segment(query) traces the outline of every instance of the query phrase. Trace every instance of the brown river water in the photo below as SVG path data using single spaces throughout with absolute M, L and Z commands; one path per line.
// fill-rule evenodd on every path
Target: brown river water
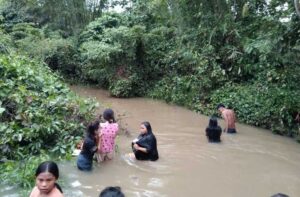
M 131 135 L 122 134 L 117 138 L 118 150 L 113 160 L 100 164 L 95 163 L 93 171 L 89 173 L 78 171 L 76 165 L 76 158 L 69 162 L 59 163 L 63 189 L 66 197 L 98 197 L 101 190 L 107 186 L 120 186 L 127 197 L 184 197 L 188 196 L 203 197 L 269 197 L 276 193 L 284 193 L 292 197 L 300 197 L 300 144 L 289 138 L 273 135 L 270 131 L 242 124 L 237 124 L 238 135 L 222 134 L 222 143 L 208 143 L 205 134 L 205 129 L 208 123 L 208 117 L 186 109 L 155 100 L 142 98 L 119 99 L 110 97 L 107 91 L 88 87 L 72 86 L 71 89 L 81 96 L 95 98 L 103 106 L 112 108 L 116 114 L 125 114 L 121 123 L 129 131 Z M 158 143 L 159 160 L 155 162 L 145 161 L 134 161 L 127 158 L 125 154 L 131 152 L 131 142 L 139 133 L 140 123 L 146 120 L 150 122 Z M 9 188 L 2 188 L 0 196 L 11 197 L 16 195 L 9 195 Z M 223 126 L 223 120 L 219 120 L 220 125 Z

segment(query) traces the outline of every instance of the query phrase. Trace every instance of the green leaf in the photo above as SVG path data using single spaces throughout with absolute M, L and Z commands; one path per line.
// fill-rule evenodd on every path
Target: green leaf
M 5 110 L 5 108 L 0 107 L 0 114 L 2 114 Z

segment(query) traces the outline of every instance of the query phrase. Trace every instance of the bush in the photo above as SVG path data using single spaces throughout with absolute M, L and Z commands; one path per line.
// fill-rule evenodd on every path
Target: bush
M 294 119 L 294 117 L 300 107 L 300 92 L 297 90 L 292 90 L 282 89 L 275 86 L 266 86 L 258 83 L 255 83 L 251 85 L 229 85 L 229 84 L 213 93 L 211 99 L 211 106 L 210 110 L 213 111 L 215 106 L 219 103 L 223 103 L 236 111 L 239 121 L 269 129 L 276 133 L 283 135 L 291 136 L 295 137 L 299 135 L 298 126 Z
M 54 75 L 47 67 L 38 63 L 19 56 L 12 55 L 10 56 L 0 56 L 0 123 L 0 160 L 5 161 L 27 161 L 26 158 L 37 157 L 42 153 L 49 155 L 57 155 L 63 158 L 68 157 L 71 153 L 75 143 L 83 134 L 85 130 L 85 126 L 91 119 L 96 106 L 93 101 L 83 100 L 75 96 L 66 85 L 61 82 L 58 76 Z M 24 174 L 24 168 L 13 168 L 17 166 L 9 163 L 0 164 L 1 172 L 5 172 L 6 175 L 1 177 L 7 178 L 15 184 L 22 184 L 22 181 L 15 183 L 18 179 L 14 179 L 15 173 Z M 32 161 L 31 160 L 27 163 L 29 167 Z M 14 173 L 14 176 L 9 176 L 10 173 Z M 24 178 L 27 176 L 20 176 Z

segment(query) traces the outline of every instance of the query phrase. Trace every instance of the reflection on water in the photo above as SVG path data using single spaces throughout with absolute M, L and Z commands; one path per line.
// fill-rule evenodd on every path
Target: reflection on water
M 75 86 L 71 88 L 80 95 L 95 98 L 102 103 L 111 107 L 119 114 L 126 114 L 123 123 L 131 133 L 131 136 L 122 135 L 118 138 L 117 143 L 119 148 L 114 160 L 100 164 L 95 164 L 93 171 L 89 173 L 79 171 L 76 167 L 76 158 L 72 161 L 59 164 L 65 197 L 89 196 L 94 197 L 98 196 L 101 190 L 108 186 L 120 186 L 126 195 L 130 197 L 172 197 L 195 196 L 215 197 L 219 196 L 226 197 L 268 197 L 278 192 L 285 193 L 292 197 L 300 196 L 300 145 L 290 139 L 272 134 L 268 131 L 245 125 L 237 124 L 239 133 L 235 135 L 222 134 L 222 143 L 208 143 L 204 132 L 208 122 L 208 118 L 180 107 L 169 105 L 162 102 L 142 98 L 126 99 L 110 98 L 106 91 L 91 88 Z M 138 134 L 139 124 L 146 119 L 150 122 L 157 139 L 160 158 L 157 162 L 131 160 L 125 155 L 131 151 L 130 143 Z M 7 197 L 14 193 L 11 188 L 6 190 L 0 188 L 0 195 Z M 219 120 L 221 127 L 224 121 Z

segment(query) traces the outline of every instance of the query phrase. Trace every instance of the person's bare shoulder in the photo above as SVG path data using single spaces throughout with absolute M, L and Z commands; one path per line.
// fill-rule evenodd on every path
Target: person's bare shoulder
M 37 187 L 35 186 L 32 191 L 30 195 L 30 197 L 37 197 L 39 195 L 39 191 Z
M 64 197 L 63 194 L 59 191 L 60 190 L 55 187 L 53 190 L 53 193 L 52 191 L 50 196 L 49 194 L 49 197 Z

